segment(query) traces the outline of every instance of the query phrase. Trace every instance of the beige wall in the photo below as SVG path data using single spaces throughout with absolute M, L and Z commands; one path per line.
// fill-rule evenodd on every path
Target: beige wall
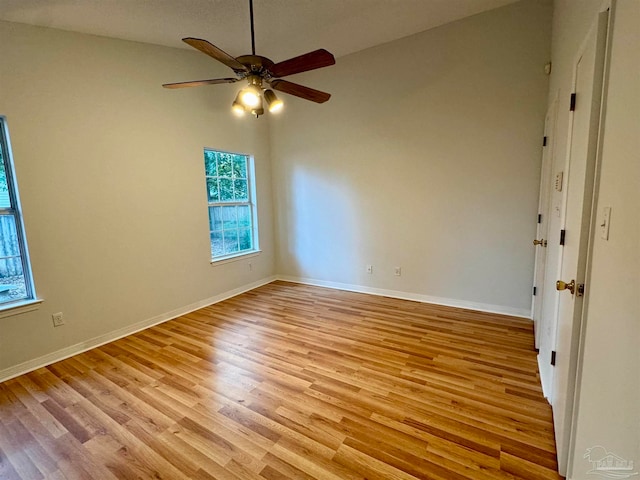
M 2 65 L 0 69 L 0 114 L 7 117 L 37 292 L 44 301 L 38 311 L 0 319 L 0 372 L 7 368 L 171 312 L 273 275 L 274 265 L 270 168 L 267 123 L 253 119 L 235 120 L 228 110 L 236 87 L 232 85 L 177 91 L 162 89 L 161 83 L 227 75 L 226 69 L 200 53 L 1 22 Z M 254 155 L 256 164 L 261 255 L 252 259 L 252 272 L 244 260 L 213 267 L 210 262 L 203 156 L 204 146 Z M 67 325 L 53 329 L 50 314 L 63 311 Z
M 525 315 L 530 314 L 535 228 L 543 130 L 548 81 L 543 69 L 550 56 L 551 2 L 524 1 L 341 58 L 335 67 L 298 76 L 295 80 L 332 93 L 332 100 L 321 106 L 287 98 L 287 112 L 271 121 L 272 154 L 278 235 L 278 272 L 288 276 L 382 292 L 394 291 L 407 296 Z M 394 266 L 402 266 L 402 277 L 394 276 Z M 365 265 L 373 264 L 373 274 L 368 275 Z
M 640 284 L 640 136 L 640 4 L 637 0 L 618 0 L 615 5 L 608 88 L 605 92 L 604 134 L 602 141 L 600 184 L 597 190 L 597 220 L 601 219 L 603 207 L 612 207 L 609 240 L 601 239 L 597 227 L 593 241 L 590 274 L 587 279 L 586 316 L 584 321 L 581 354 L 582 367 L 577 380 L 578 397 L 574 414 L 574 432 L 569 461 L 568 479 L 588 479 L 595 475 L 586 473 L 593 467 L 584 456 L 588 448 L 600 445 L 608 451 L 635 463 L 635 471 L 639 470 L 640 458 Z M 597 0 L 557 0 L 554 11 L 553 34 L 553 71 L 550 88 L 550 99 L 559 93 L 561 97 L 567 98 L 572 81 L 572 66 L 578 49 L 604 2 Z M 557 161 L 564 164 L 569 112 L 560 108 L 558 137 L 561 141 Z M 569 347 L 558 344 L 557 349 Z

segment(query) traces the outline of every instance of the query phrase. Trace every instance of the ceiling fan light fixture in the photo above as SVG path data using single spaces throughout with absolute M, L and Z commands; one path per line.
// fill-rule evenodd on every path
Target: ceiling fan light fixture
M 262 101 L 262 79 L 257 75 L 249 75 L 247 78 L 248 82 L 248 86 L 240 91 L 239 100 L 245 107 L 251 110 L 255 109 L 259 106 L 262 107 L 261 103 Z
M 241 103 L 234 101 L 232 105 L 232 112 L 237 116 L 242 116 L 246 113 L 246 109 Z
M 233 102 L 231 108 L 233 113 L 238 116 L 242 116 L 246 113 L 247 109 L 246 108 L 242 103 L 240 99 L 241 92 L 239 92 Z
M 240 91 L 240 103 L 246 107 L 252 109 L 258 106 L 261 102 L 261 93 L 259 88 L 254 85 L 249 85 L 249 86 Z
M 276 113 L 282 110 L 284 104 L 283 104 L 282 100 L 278 99 L 276 95 L 272 90 L 269 89 L 264 91 L 264 97 L 267 103 L 268 109 L 270 113 Z
M 254 106 L 248 106 L 244 109 L 257 118 L 262 115 L 264 114 L 264 110 L 263 103 L 262 93 L 261 89 L 258 89 L 257 102 L 258 103 Z

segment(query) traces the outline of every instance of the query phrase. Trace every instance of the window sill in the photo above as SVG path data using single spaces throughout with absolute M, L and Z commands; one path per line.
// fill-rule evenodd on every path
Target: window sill
M 261 253 L 261 250 L 250 250 L 252 251 L 243 252 L 235 255 L 229 256 L 216 260 L 211 260 L 211 265 L 216 266 L 225 264 L 237 261 L 242 259 L 251 258 L 257 256 Z
M 40 307 L 40 305 L 43 301 L 43 299 L 30 299 L 17 302 L 12 304 L 8 304 L 0 307 L 0 318 L 3 318 L 20 314 L 36 310 Z

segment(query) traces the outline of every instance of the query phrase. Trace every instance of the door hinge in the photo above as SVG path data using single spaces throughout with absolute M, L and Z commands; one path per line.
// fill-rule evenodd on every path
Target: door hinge
M 576 93 L 572 93 L 571 95 L 570 102 L 570 111 L 575 111 L 576 105 Z
M 538 224 L 542 223 L 542 214 L 538 214 L 537 218 L 537 222 Z
M 533 295 L 536 296 L 537 288 L 535 285 L 533 288 Z
M 565 245 L 565 238 L 566 232 L 563 228 L 560 233 L 560 242 L 559 244 L 563 246 Z
M 556 351 L 552 351 L 551 354 L 551 365 L 554 366 L 555 366 L 556 362 Z
M 544 136 L 543 139 L 543 146 L 547 146 L 547 136 Z

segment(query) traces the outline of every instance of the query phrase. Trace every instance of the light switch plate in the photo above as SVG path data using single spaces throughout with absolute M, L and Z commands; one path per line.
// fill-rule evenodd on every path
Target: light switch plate
M 600 235 L 603 240 L 608 240 L 609 236 L 610 220 L 611 211 L 611 207 L 604 207 L 602 211 L 601 218 L 600 223 L 599 221 L 600 227 Z

